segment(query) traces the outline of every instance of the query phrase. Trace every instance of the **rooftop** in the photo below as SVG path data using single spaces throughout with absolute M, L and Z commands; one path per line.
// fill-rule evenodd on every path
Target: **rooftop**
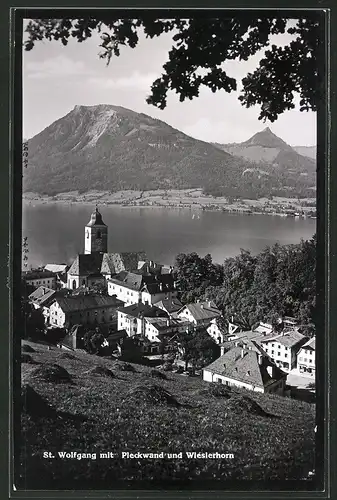
M 146 317 L 167 317 L 167 313 L 161 309 L 157 307 L 148 305 L 141 303 L 134 304 L 124 307 L 120 308 L 119 311 L 130 316 L 137 317 L 141 316 Z
M 31 271 L 26 271 L 22 272 L 22 279 L 27 280 L 46 279 L 55 277 L 55 275 L 53 272 L 45 270 L 29 270 Z
M 116 307 L 120 307 L 124 305 L 124 303 L 113 296 L 113 297 L 101 295 L 92 294 L 88 295 L 79 295 L 67 297 L 60 298 L 54 299 L 59 305 L 63 312 L 71 312 L 80 311 L 99 308 Z
M 204 370 L 210 371 L 215 374 L 222 375 L 237 381 L 244 382 L 261 388 L 265 387 L 274 381 L 286 376 L 269 358 L 260 354 L 253 350 L 244 350 L 240 348 L 231 348 L 228 352 L 221 356 L 211 364 L 204 368 Z M 273 371 L 271 376 L 266 368 L 271 367 Z M 260 356 L 261 364 L 259 362 L 259 358 Z
M 192 303 L 184 306 L 181 310 L 181 313 L 186 307 L 190 313 L 196 321 L 209 320 L 219 317 L 221 314 L 220 310 L 216 307 L 214 303 L 210 301 L 206 302 Z
M 302 348 L 310 348 L 314 350 L 315 350 L 315 336 L 313 337 L 304 344 L 303 343 Z
M 296 330 L 292 330 L 276 335 L 262 338 L 261 340 L 261 344 L 262 344 L 266 342 L 275 341 L 286 347 L 293 347 L 299 344 L 299 343 L 303 343 L 307 337 L 306 337 L 302 334 Z

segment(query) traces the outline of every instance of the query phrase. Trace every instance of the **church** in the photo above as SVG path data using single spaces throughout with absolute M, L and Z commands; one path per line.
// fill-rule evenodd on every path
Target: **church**
M 122 271 L 131 271 L 136 270 L 147 261 L 145 252 L 134 252 L 108 253 L 108 227 L 103 221 L 102 216 L 96 204 L 95 210 L 91 215 L 90 221 L 85 225 L 85 236 L 84 253 L 78 254 L 69 269 L 67 275 L 67 288 L 74 290 L 82 286 L 87 287 L 97 283 L 105 283 L 109 279 Z

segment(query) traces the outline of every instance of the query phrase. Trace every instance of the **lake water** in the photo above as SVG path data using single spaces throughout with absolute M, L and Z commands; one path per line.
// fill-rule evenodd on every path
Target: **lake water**
M 275 242 L 282 244 L 299 243 L 301 238 L 309 240 L 316 231 L 316 220 L 288 218 L 277 216 L 230 214 L 219 212 L 193 212 L 188 209 L 146 208 L 107 206 L 102 206 L 100 210 L 104 221 L 108 226 L 108 251 L 115 252 L 144 250 L 149 258 L 161 263 L 173 264 L 175 256 L 181 252 L 188 253 L 194 251 L 203 256 L 208 253 L 212 255 L 213 261 L 221 263 L 228 257 L 237 255 L 241 248 L 257 253 Z M 30 205 L 25 203 L 23 207 L 23 236 L 28 236 L 29 250 L 29 265 L 35 266 L 50 263 L 71 263 L 77 253 L 84 253 L 84 225 L 89 222 L 91 213 L 94 209 L 93 205 L 46 204 Z

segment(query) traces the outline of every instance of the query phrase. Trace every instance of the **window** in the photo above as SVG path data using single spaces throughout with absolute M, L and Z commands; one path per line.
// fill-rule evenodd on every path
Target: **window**
M 287 352 L 286 354 L 285 352 L 284 357 L 287 358 L 288 356 Z
M 270 344 L 273 346 L 271 347 L 274 347 L 274 343 Z
M 100 239 L 101 237 L 101 231 L 97 231 L 97 238 Z

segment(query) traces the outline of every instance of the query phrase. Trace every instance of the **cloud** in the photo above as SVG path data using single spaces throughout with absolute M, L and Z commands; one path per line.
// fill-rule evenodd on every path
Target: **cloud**
M 122 90 L 134 90 L 147 91 L 149 92 L 152 84 L 160 75 L 153 73 L 149 73 L 143 74 L 135 70 L 130 76 L 115 78 L 96 77 L 92 77 L 88 79 L 88 83 L 95 86 L 105 89 Z
M 62 78 L 65 77 L 90 75 L 90 72 L 82 61 L 75 61 L 62 55 L 56 56 L 58 57 L 45 59 L 43 61 L 27 62 L 25 66 L 25 72 L 28 78 L 35 79 Z

